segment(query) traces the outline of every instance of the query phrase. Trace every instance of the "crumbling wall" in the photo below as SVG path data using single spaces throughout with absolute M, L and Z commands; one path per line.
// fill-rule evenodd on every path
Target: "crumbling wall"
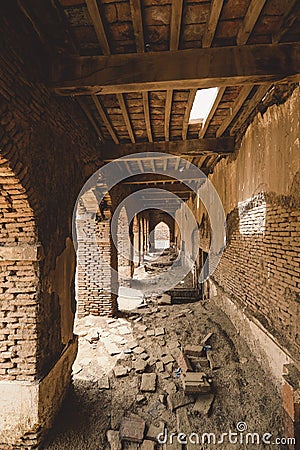
M 297 88 L 289 99 L 282 105 L 270 107 L 263 116 L 257 115 L 245 134 L 239 150 L 231 157 L 220 161 L 209 178 L 218 192 L 224 206 L 227 219 L 227 245 L 219 265 L 212 278 L 239 306 L 257 319 L 277 340 L 286 349 L 297 358 L 299 354 L 300 342 L 300 324 L 299 320 L 300 304 L 300 240 L 299 236 L 300 228 L 300 190 L 300 140 L 300 109 L 299 88 Z M 198 214 L 206 234 L 209 227 L 204 209 L 202 207 Z M 202 248 L 207 252 L 209 239 L 202 241 Z
M 39 278 L 40 270 L 38 262 L 41 256 L 41 249 L 38 245 L 34 212 L 30 205 L 27 192 L 5 158 L 0 157 L 0 202 L 1 206 L 0 217 L 0 279 L 1 283 L 0 292 L 1 307 L 0 316 L 0 380 L 29 380 L 34 379 L 37 369 L 37 331 L 38 297 L 40 285 Z

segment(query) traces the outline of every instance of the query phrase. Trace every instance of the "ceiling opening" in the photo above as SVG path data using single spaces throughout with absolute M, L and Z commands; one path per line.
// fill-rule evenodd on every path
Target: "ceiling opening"
M 201 89 L 197 91 L 190 114 L 189 120 L 189 124 L 193 124 L 198 123 L 200 124 L 204 122 L 208 115 L 213 105 L 218 93 L 219 87 L 215 87 L 213 88 Z

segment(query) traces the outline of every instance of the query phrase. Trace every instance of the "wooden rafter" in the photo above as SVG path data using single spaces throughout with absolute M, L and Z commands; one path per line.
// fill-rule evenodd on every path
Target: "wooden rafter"
M 141 4 L 141 0 L 130 0 L 130 6 L 134 32 L 137 51 L 139 53 L 144 53 L 145 49 L 144 41 L 143 22 Z M 146 129 L 149 142 L 153 142 L 151 122 L 149 100 L 149 93 L 144 91 L 143 90 L 142 94 L 144 114 Z
M 104 141 L 104 138 L 102 133 L 100 129 L 96 123 L 93 117 L 88 108 L 82 99 L 82 98 L 79 97 L 77 100 L 88 119 L 101 141 Z
M 143 21 L 142 16 L 141 4 L 141 1 L 139 0 L 130 0 L 130 6 L 134 32 L 137 51 L 139 53 L 144 52 L 145 49 L 144 44 Z
M 291 0 L 287 9 L 285 13 L 282 18 L 281 24 L 278 31 L 272 37 L 272 43 L 276 43 L 280 42 L 282 38 L 285 34 L 299 17 L 299 4 L 298 0 Z M 294 9 L 298 4 L 298 14 Z
M 248 96 L 253 88 L 253 86 L 244 86 L 241 90 L 236 101 L 235 101 L 231 114 L 228 118 L 224 120 L 222 124 L 218 129 L 216 133 L 216 137 L 218 138 L 223 135 L 223 134 L 227 129 L 234 119 Z
M 147 133 L 148 138 L 149 142 L 153 142 L 152 132 L 150 115 L 149 100 L 149 94 L 148 92 L 144 92 L 142 93 L 143 99 L 143 104 L 145 120 L 146 127 Z
M 213 0 L 211 6 L 210 15 L 204 36 L 203 35 L 202 46 L 204 48 L 210 48 L 214 37 L 218 22 L 221 12 L 223 6 L 224 0 Z M 225 91 L 226 87 L 222 87 L 218 89 L 218 93 L 215 99 L 210 111 L 208 115 L 202 124 L 202 126 L 199 132 L 199 138 L 203 138 L 210 123 L 217 109 Z
M 180 36 L 181 24 L 182 16 L 183 4 L 183 0 L 172 0 L 171 25 L 170 23 L 170 51 L 177 50 L 179 47 Z
M 170 121 L 172 105 L 173 95 L 173 90 L 168 90 L 166 93 L 165 113 L 165 119 L 164 128 L 165 140 L 168 141 L 170 136 L 169 137 L 170 132 L 169 127 L 170 129 Z
M 170 50 L 173 51 L 178 49 L 179 45 L 181 25 L 182 13 L 183 4 L 183 0 L 172 0 L 172 7 L 170 29 Z M 165 115 L 164 132 L 166 141 L 169 141 L 170 135 L 170 122 L 172 106 L 173 96 L 173 89 L 167 90 L 166 94 Z
M 192 157 L 211 153 L 222 154 L 232 153 L 234 150 L 234 139 L 232 138 L 224 137 L 220 138 L 189 139 L 184 141 L 154 142 L 141 142 L 134 144 L 123 144 L 115 145 L 107 142 L 103 148 L 104 160 L 108 161 L 127 156 L 129 161 L 133 159 L 130 155 L 137 153 L 157 152 L 169 155 L 169 158 L 175 155 L 179 156 L 188 155 Z M 153 159 L 153 157 L 150 153 L 148 159 Z
M 248 39 L 252 32 L 266 1 L 267 0 L 252 0 L 248 9 L 244 20 L 238 34 L 237 39 L 237 44 L 242 45 L 246 44 Z M 221 87 L 216 98 L 209 114 L 202 126 L 199 133 L 199 138 L 203 138 L 211 121 L 221 101 L 226 89 L 225 87 Z M 218 22 L 217 14 L 221 15 L 220 14 L 223 4 L 219 4 L 219 2 L 214 2 L 217 4 L 213 5 L 211 11 L 211 16 L 214 15 L 210 19 L 216 28 L 217 25 L 216 19 Z M 207 37 L 207 43 L 210 42 L 210 46 L 213 38 L 213 36 L 210 41 Z M 215 7 L 215 13 L 213 10 L 213 6 Z M 233 121 L 233 117 L 231 116 L 231 117 Z M 239 101 L 239 98 L 236 100 Z
M 186 194 L 191 192 L 191 188 L 180 182 L 176 182 L 176 180 L 173 184 L 169 183 L 166 186 L 166 190 L 167 190 L 174 193 L 182 194 Z M 143 187 L 143 186 L 142 182 L 140 185 L 136 185 L 133 189 L 135 191 Z M 161 182 L 162 186 L 165 182 L 165 180 Z M 157 182 L 156 181 L 157 185 L 161 184 L 158 182 Z M 161 186 L 156 186 L 159 188 Z M 127 182 L 130 183 L 130 181 Z
M 264 85 L 260 85 L 262 86 L 259 86 L 256 92 L 253 96 L 249 101 L 246 108 L 241 112 L 230 131 L 230 135 L 233 136 L 243 124 L 255 108 L 264 97 L 271 86 L 267 87 Z
M 117 137 L 115 132 L 105 111 L 104 110 L 100 101 L 96 95 L 92 95 L 92 98 L 97 109 L 106 127 L 114 142 L 117 144 L 119 143 L 118 137 Z
M 246 108 L 243 110 L 234 124 L 230 131 L 230 135 L 233 136 L 237 131 L 245 122 L 254 109 L 265 96 L 272 87 L 272 83 L 259 86 L 257 90 L 253 96 L 248 103 Z M 279 43 L 282 37 L 286 32 L 289 27 L 293 24 L 297 17 L 297 14 L 293 14 L 293 11 L 298 0 L 292 0 L 287 10 L 282 19 L 281 25 L 278 32 L 272 36 L 272 40 L 273 44 Z
M 182 138 L 184 141 L 187 137 L 187 134 L 189 122 L 190 114 L 193 104 L 197 90 L 198 89 L 194 89 L 190 90 L 186 107 L 183 122 L 182 134 Z
M 155 161 L 156 160 L 152 159 L 150 161 L 151 168 L 154 174 L 156 172 Z
M 156 174 L 156 177 L 153 177 L 153 174 L 152 174 L 144 173 L 146 174 L 139 175 L 131 178 L 131 180 L 124 182 L 124 184 L 141 185 L 147 185 L 157 183 L 155 184 L 163 183 L 174 184 L 174 185 L 178 183 L 177 179 L 172 178 L 173 175 L 168 176 L 166 175 Z M 200 180 L 199 175 L 195 176 L 190 175 L 192 176 L 181 177 L 179 181 L 191 181 L 196 180 L 194 181 L 200 182 Z
M 130 120 L 126 104 L 125 103 L 124 97 L 123 94 L 117 94 L 117 98 L 119 103 L 127 130 L 132 143 L 135 143 L 135 138 L 134 134 Z
M 152 52 L 141 54 L 132 53 L 124 55 L 67 57 L 59 56 L 52 61 L 51 80 L 52 87 L 57 93 L 65 95 L 82 95 L 90 93 L 110 94 L 124 92 L 136 92 L 154 90 L 185 89 L 229 86 L 243 84 L 261 84 L 279 81 L 284 82 L 297 82 L 300 78 L 300 62 L 299 58 L 300 42 L 292 43 L 238 46 L 217 48 L 180 50 L 169 52 Z
M 202 42 L 202 47 L 204 48 L 210 48 L 214 37 L 218 22 L 221 12 L 223 6 L 224 0 L 213 0 L 211 4 L 210 16 L 205 31 Z
M 96 34 L 101 48 L 104 55 L 109 55 L 110 53 L 110 49 L 106 34 L 103 23 L 98 6 L 97 1 L 98 0 L 86 0 L 86 3 L 89 14 L 93 23 Z
M 141 172 L 142 173 L 144 173 L 144 167 L 141 159 L 137 159 L 136 161 L 138 165 L 139 169 Z
M 208 115 L 204 121 L 201 128 L 199 132 L 199 138 L 203 138 L 212 119 L 220 103 L 226 89 L 226 87 L 221 87 L 220 89 L 219 87 L 218 93 L 215 99 L 211 109 Z
M 249 6 L 242 24 L 237 36 L 237 45 L 242 45 L 246 44 L 253 30 L 258 19 L 265 4 L 267 0 L 252 0 Z

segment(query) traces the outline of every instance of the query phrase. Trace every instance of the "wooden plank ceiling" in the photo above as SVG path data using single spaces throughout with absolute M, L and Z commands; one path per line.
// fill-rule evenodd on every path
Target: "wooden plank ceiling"
M 52 0 L 51 7 L 55 7 L 64 31 L 64 42 L 59 44 L 59 53 L 68 56 L 89 56 L 137 54 L 164 52 L 175 52 L 188 49 L 215 49 L 222 47 L 248 46 L 298 42 L 300 33 L 299 2 L 292 0 L 154 0 Z M 164 145 L 180 154 L 180 147 L 194 149 L 187 157 L 207 172 L 213 168 L 218 158 L 234 150 L 234 142 L 224 138 L 234 138 L 257 105 L 266 95 L 272 86 L 272 81 L 261 84 L 234 84 L 218 86 L 219 91 L 211 110 L 205 121 L 200 123 L 189 123 L 190 112 L 197 90 L 197 85 L 191 89 L 171 88 L 160 90 L 137 89 L 133 92 L 124 91 L 108 94 L 80 95 L 77 99 L 103 144 L 107 160 L 125 154 L 131 144 L 131 152 L 144 150 L 143 142 L 149 150 L 162 149 Z M 42 31 L 45 27 L 41 6 L 37 0 L 20 1 L 29 18 L 36 17 Z M 190 148 L 183 145 L 186 140 L 191 142 Z M 211 146 L 215 141 L 215 151 Z M 220 145 L 218 139 L 224 139 Z M 170 142 L 174 147 L 166 146 Z

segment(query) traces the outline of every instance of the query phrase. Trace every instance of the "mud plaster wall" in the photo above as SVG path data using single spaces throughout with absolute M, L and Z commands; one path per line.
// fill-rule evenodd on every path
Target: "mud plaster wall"
M 5 318 L 4 322 L 5 330 L 0 327 L 1 345 L 0 375 L 9 379 L 30 380 L 46 373 L 59 357 L 64 346 L 72 335 L 74 308 L 72 273 L 74 269 L 74 260 L 71 239 L 71 224 L 72 210 L 78 193 L 90 171 L 99 158 L 99 144 L 91 132 L 84 115 L 75 100 L 56 97 L 45 87 L 47 57 L 30 24 L 13 2 L 6 2 L 5 11 L 0 18 L 1 37 L 0 58 L 1 63 L 0 84 L 0 154 L 7 162 L 0 160 L 15 174 L 18 182 L 10 192 L 6 181 L 1 184 L 2 206 L 7 206 L 2 210 L 1 227 L 1 246 L 41 243 L 45 256 L 42 261 L 11 261 L 6 265 L 4 259 L 1 263 L 3 281 L 7 284 L 5 291 L 0 291 L 1 319 Z M 21 204 L 28 198 L 28 205 Z M 9 342 L 14 342 L 14 346 L 10 346 Z M 13 204 L 8 202 L 13 198 Z
M 298 358 L 300 345 L 300 323 L 299 319 L 300 307 L 300 213 L 299 209 L 300 201 L 300 100 L 298 87 L 284 104 L 270 107 L 263 116 L 257 115 L 247 130 L 241 144 L 241 148 L 230 158 L 221 160 L 214 169 L 214 173 L 209 177 L 216 189 L 224 206 L 227 222 L 227 245 L 219 265 L 212 278 L 219 285 L 243 308 L 258 319 L 285 348 Z M 199 221 L 205 230 L 201 246 L 207 252 L 209 241 L 208 234 L 209 226 L 204 210 L 200 207 L 197 212 Z

